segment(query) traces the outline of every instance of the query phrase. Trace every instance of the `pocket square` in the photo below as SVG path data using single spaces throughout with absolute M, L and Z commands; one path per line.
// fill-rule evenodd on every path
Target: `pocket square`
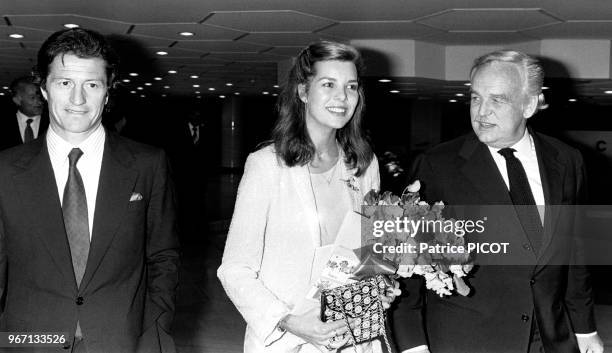
M 143 199 L 143 196 L 139 193 L 134 192 L 131 196 L 129 201 L 131 202 L 135 201 L 139 201 Z

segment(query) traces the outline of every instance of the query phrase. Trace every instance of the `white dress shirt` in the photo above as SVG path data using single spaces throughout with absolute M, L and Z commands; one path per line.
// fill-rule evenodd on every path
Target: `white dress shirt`
M 190 122 L 188 122 L 189 130 L 190 134 L 192 138 L 193 144 L 197 144 L 199 142 L 200 136 L 200 128 L 202 127 L 201 123 L 200 125 L 194 125 Z
M 19 129 L 22 141 L 24 141 L 25 130 L 27 126 L 27 119 L 33 119 L 30 125 L 33 131 L 34 138 L 38 138 L 39 129 L 40 125 L 41 117 L 40 115 L 29 117 L 21 112 L 22 111 L 17 110 L 16 117 L 17 117 Z
M 77 166 L 83 182 L 86 196 L 88 215 L 89 232 L 91 241 L 97 194 L 105 140 L 106 135 L 103 127 L 100 124 L 89 137 L 78 145 L 75 146 L 63 139 L 50 128 L 48 129 L 46 141 L 52 166 L 56 180 L 60 203 L 63 203 L 63 195 L 68 176 L 69 164 L 68 156 L 71 150 L 76 147 L 82 149 L 83 155 L 78 159 Z

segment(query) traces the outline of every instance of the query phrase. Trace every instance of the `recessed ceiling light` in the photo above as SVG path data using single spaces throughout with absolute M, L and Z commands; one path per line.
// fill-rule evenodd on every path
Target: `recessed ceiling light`
M 139 86 L 138 88 L 137 86 L 137 90 L 143 90 L 143 87 Z
M 572 98 L 568 99 L 569 102 L 576 102 L 576 99 Z
M 3 86 L 2 88 L 6 90 L 10 89 L 9 88 L 8 86 Z
M 146 86 L 152 86 L 152 83 L 146 82 L 148 83 L 143 84 Z
M 399 93 L 399 91 L 397 90 L 392 90 L 388 92 L 392 93 L 396 94 L 394 93 Z
M 270 93 L 267 91 L 263 91 L 262 93 L 263 95 L 267 95 Z
M 138 76 L 138 73 L 133 72 L 128 74 L 131 76 L 134 77 Z
M 240 95 L 240 92 L 235 92 L 234 95 Z
M 78 24 L 68 23 L 63 25 L 64 27 L 70 29 L 74 28 L 78 28 L 79 26 Z
M 143 94 L 141 95 L 140 96 L 140 97 L 145 98 L 145 95 Z
M 166 94 L 162 94 L 161 97 L 166 97 L 167 95 Z
M 378 81 L 382 83 L 387 83 L 392 81 L 389 79 L 379 79 Z
M 279 88 L 279 85 L 275 85 L 272 87 L 276 88 Z
M 131 82 L 130 81 L 129 79 L 123 79 L 122 82 L 127 83 Z
M 612 94 L 612 90 L 607 90 L 603 92 L 606 94 Z
M 129 92 L 133 94 L 134 94 L 137 92 L 133 90 L 131 91 Z
M 462 93 L 457 93 L 456 96 L 458 97 L 462 97 L 465 95 Z
M 201 96 L 197 96 L 198 100 L 199 99 L 203 98 Z
M 223 99 L 227 97 L 225 95 L 221 95 L 220 94 L 219 98 Z
M 454 103 L 458 101 L 454 99 L 450 99 L 449 102 Z
M 14 33 L 13 34 L 9 34 L 10 39 L 11 38 L 18 39 L 24 38 L 24 36 L 20 34 Z
M 233 83 L 226 83 L 226 86 L 231 86 L 229 87 L 233 86 Z
M 190 78 L 195 79 L 199 78 L 199 76 L 197 75 L 191 75 Z
M 550 88 L 548 86 L 544 86 L 543 85 L 542 90 L 546 90 Z
M 168 55 L 168 52 L 164 51 L 157 51 L 156 54 L 162 56 Z
M 0 92 L 0 96 L 4 96 L 6 94 L 4 92 Z
M 198 91 L 195 91 L 195 94 L 199 94 L 202 92 Z
M 275 97 L 279 95 L 277 93 L 273 93 L 272 96 L 276 96 Z
M 167 85 L 162 88 L 166 89 L 169 89 L 171 87 Z
M 154 77 L 154 80 L 159 81 L 163 80 L 162 79 L 161 77 Z
M 471 83 L 469 82 L 463 84 L 466 86 L 471 86 Z
M 194 88 L 198 88 L 201 86 L 198 84 L 194 84 L 193 86 Z
M 179 32 L 179 35 L 187 37 L 193 36 L 196 35 L 192 32 L 185 31 L 183 32 Z
M 213 87 L 208 88 L 209 91 L 215 91 L 215 88 Z
M 168 73 L 171 74 L 175 74 L 178 72 L 175 70 L 169 70 Z

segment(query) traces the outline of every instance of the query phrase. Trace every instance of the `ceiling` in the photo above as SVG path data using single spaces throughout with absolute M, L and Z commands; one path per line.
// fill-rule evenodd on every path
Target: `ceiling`
M 466 44 L 495 44 L 554 38 L 612 39 L 612 1 L 600 0 L 383 0 L 108 0 L 1 0 L 0 5 L 0 84 L 0 95 L 13 78 L 30 72 L 35 63 L 36 50 L 50 34 L 70 23 L 97 30 L 109 36 L 122 56 L 122 83 L 126 90 L 145 96 L 184 94 L 192 95 L 273 94 L 277 93 L 277 63 L 288 60 L 311 41 L 322 39 L 349 41 L 355 39 L 414 39 L 447 45 Z M 464 87 L 461 82 L 449 82 L 411 78 L 398 78 L 388 86 L 403 85 L 402 93 L 451 96 Z M 581 93 L 597 92 L 611 84 L 607 81 L 583 82 Z M 23 38 L 9 38 L 10 34 L 21 34 Z M 191 32 L 192 36 L 181 36 L 179 32 Z

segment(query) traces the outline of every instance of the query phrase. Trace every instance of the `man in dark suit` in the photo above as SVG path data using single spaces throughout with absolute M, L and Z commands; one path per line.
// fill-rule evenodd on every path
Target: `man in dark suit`
M 117 58 L 103 36 L 93 31 L 77 28 L 54 33 L 43 44 L 38 55 L 38 69 L 42 79 L 41 91 L 48 104 L 51 124 L 44 138 L 0 153 L 0 292 L 7 296 L 0 322 L 0 331 L 19 332 L 62 332 L 68 334 L 64 347 L 38 347 L 43 352 L 65 352 L 69 348 L 74 352 L 164 352 L 175 348 L 169 332 L 173 318 L 175 294 L 178 278 L 178 258 L 173 191 L 163 151 L 106 132 L 101 125 L 101 115 L 117 71 Z
M 177 186 L 179 217 L 179 224 L 181 231 L 181 235 L 185 241 L 199 241 L 206 240 L 207 223 L 206 204 L 206 193 L 208 170 L 212 165 L 210 157 L 209 140 L 206 135 L 206 127 L 201 107 L 191 102 L 183 102 L 177 105 L 178 113 L 183 115 L 183 119 L 172 130 L 169 134 L 167 149 L 169 155 Z
M 527 121 L 544 103 L 542 92 L 543 70 L 535 59 L 517 51 L 499 51 L 477 58 L 471 71 L 471 121 L 474 132 L 440 145 L 425 153 L 417 165 L 415 177 L 423 183 L 423 197 L 431 202 L 441 200 L 450 205 L 506 205 L 502 216 L 487 224 L 491 227 L 485 237 L 487 242 L 508 242 L 513 264 L 493 265 L 502 255 L 486 257 L 467 278 L 474 291 L 468 296 L 456 295 L 442 298 L 423 292 L 419 279 L 406 278 L 404 295 L 394 313 L 394 333 L 400 352 L 427 352 L 429 347 L 433 353 L 468 352 L 540 353 L 603 352 L 603 346 L 595 327 L 590 283 L 573 230 L 572 217 L 560 214 L 554 205 L 574 205 L 580 203 L 584 187 L 583 161 L 578 151 L 557 140 L 526 128 Z M 484 259 L 477 254 L 476 261 Z
M 35 83 L 35 78 L 30 76 L 16 78 L 11 84 L 10 89 L 12 96 L 12 100 L 17 109 L 9 114 L 0 118 L 0 150 L 2 150 L 28 142 L 44 134 L 47 128 L 49 123 L 47 114 L 43 114 L 44 106 L 40 92 L 39 86 Z

